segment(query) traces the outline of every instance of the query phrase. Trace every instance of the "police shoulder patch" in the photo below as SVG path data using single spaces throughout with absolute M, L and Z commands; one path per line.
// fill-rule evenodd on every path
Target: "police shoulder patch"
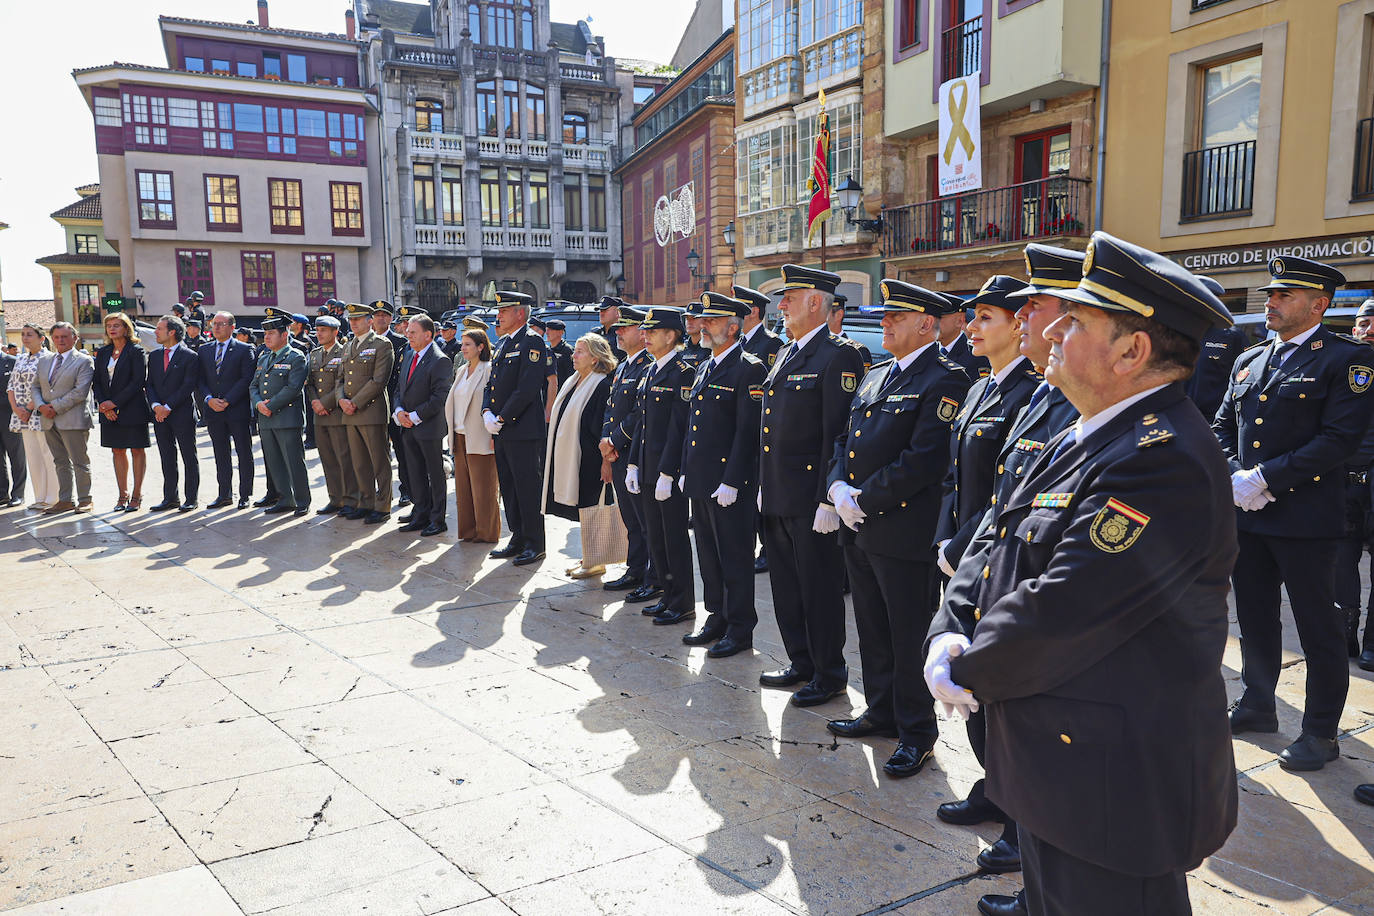
M 689 402 L 691 393 L 691 385 L 686 386 L 681 386 L 679 390 L 681 399 Z
M 1133 545 L 1148 524 L 1150 517 L 1114 498 L 1110 498 L 1105 505 L 1095 516 L 1090 527 L 1090 539 L 1094 546 L 1107 553 L 1121 553 Z
M 937 415 L 941 421 L 949 422 L 954 418 L 960 407 L 958 402 L 948 397 L 942 397 L 937 407 Z
M 776 360 L 777 353 L 776 351 L 767 354 L 767 366 L 773 366 Z
M 841 386 L 844 391 L 852 393 L 857 389 L 857 376 L 855 372 L 842 371 L 841 374 Z
M 530 361 L 537 364 L 540 360 L 541 354 L 539 350 L 532 348 L 528 352 Z
M 762 401 L 764 391 L 764 387 L 761 385 L 751 385 L 749 388 L 749 394 L 752 399 L 756 401 Z
M 1352 392 L 1362 394 L 1368 391 L 1374 381 L 1374 370 L 1366 366 L 1360 365 L 1354 365 L 1349 368 L 1349 385 Z

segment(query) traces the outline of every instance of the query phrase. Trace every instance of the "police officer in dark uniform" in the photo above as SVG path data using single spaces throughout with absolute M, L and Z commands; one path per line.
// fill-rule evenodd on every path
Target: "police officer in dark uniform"
M 380 299 L 371 302 L 373 331 L 380 337 L 386 338 L 392 345 L 394 358 L 391 374 L 386 390 L 391 393 L 395 389 L 409 341 L 404 336 L 392 330 L 392 323 L 396 315 L 396 308 L 387 300 Z M 387 423 L 388 437 L 396 460 L 400 494 L 396 506 L 401 507 L 410 505 L 409 475 L 406 466 L 400 428 L 394 421 L 394 417 L 389 417 Z
M 1344 561 L 1338 560 L 1337 594 L 1342 603 L 1349 601 L 1348 607 L 1354 610 L 1347 616 L 1347 652 L 1353 657 L 1358 657 L 1358 665 L 1363 670 L 1374 671 L 1374 591 L 1370 595 L 1366 617 L 1363 642 L 1359 641 L 1359 597 L 1361 585 L 1359 566 L 1363 552 L 1367 547 L 1371 553 L 1371 574 L 1374 575 L 1374 516 L 1371 510 L 1371 495 L 1369 487 L 1374 485 L 1369 461 L 1374 460 L 1374 445 L 1370 441 L 1374 433 L 1373 422 L 1360 448 L 1361 454 L 1369 457 L 1360 467 L 1368 481 L 1362 499 L 1365 512 L 1364 523 L 1357 535 L 1352 511 L 1353 505 L 1361 500 L 1354 500 L 1349 475 L 1347 483 L 1347 537 L 1343 550 Z M 1356 340 L 1374 347 L 1374 299 L 1368 299 L 1358 308 L 1353 335 Z
M 1210 329 L 1202 342 L 1202 349 L 1196 369 L 1186 385 L 1187 393 L 1208 420 L 1214 418 L 1228 388 L 1234 364 L 1247 345 L 1244 332 L 1234 326 Z M 1209 277 L 1197 276 L 1198 281 L 1205 285 L 1216 297 L 1221 298 L 1225 291 L 1221 284 Z
M 688 532 L 688 502 L 678 483 L 689 416 L 688 401 L 695 376 L 694 367 L 679 355 L 685 329 L 681 309 L 656 307 L 649 309 L 641 326 L 646 333 L 647 348 L 654 360 L 646 369 L 639 385 L 639 421 L 630 450 L 630 463 L 626 476 L 626 488 L 633 494 L 639 494 L 644 513 L 651 558 L 663 595 L 657 603 L 642 609 L 643 614 L 653 616 L 655 625 L 671 625 L 695 618 L 695 601 L 692 548 Z
M 205 299 L 204 293 L 199 290 L 193 290 L 187 298 L 189 306 L 185 317 L 199 321 L 202 327 L 205 325 L 207 318 L 203 308 L 203 303 Z
M 1231 713 L 1232 732 L 1277 732 L 1275 693 L 1281 666 L 1280 586 L 1286 586 L 1307 666 L 1305 708 L 1300 738 L 1279 754 L 1280 765 L 1289 770 L 1315 771 L 1339 755 L 1336 735 L 1349 684 L 1344 615 L 1335 605 L 1335 557 L 1345 529 L 1346 463 L 1356 455 L 1371 418 L 1374 359 L 1368 347 L 1326 329 L 1320 322 L 1344 276 L 1332 266 L 1300 258 L 1281 257 L 1271 260 L 1265 326 L 1276 333 L 1272 341 L 1250 348 L 1240 356 L 1214 426 L 1230 464 L 1240 549 L 1232 580 L 1242 649 L 1244 692 Z
M 601 324 L 596 333 L 601 333 L 606 339 L 612 350 L 613 354 L 619 363 L 625 359 L 625 353 L 618 349 L 614 327 L 619 318 L 618 308 L 626 304 L 620 297 L 610 296 L 604 296 L 598 307 L 598 317 Z
M 710 347 L 711 357 L 699 363 L 689 398 L 689 427 L 684 440 L 681 487 L 690 502 L 707 619 L 698 632 L 682 637 L 686 645 L 714 644 L 706 653 L 711 658 L 729 657 L 752 647 L 752 634 L 757 622 L 753 561 L 761 405 L 766 368 L 756 357 L 743 351 L 739 343 L 741 322 L 750 312 L 749 304 L 708 290 L 689 310 L 703 319 L 702 341 Z
M 935 697 L 954 713 L 987 708 L 987 795 L 1017 820 L 1026 889 L 1024 899 L 990 895 L 979 901 L 979 912 L 1172 916 L 1191 912 L 1185 874 L 1221 846 L 1236 823 L 1237 791 L 1221 664 L 1228 632 L 1226 578 L 1237 550 L 1225 458 L 1181 383 L 1193 369 L 1204 332 L 1231 320 L 1224 305 L 1182 268 L 1151 252 L 1097 232 L 1089 244 L 1081 286 L 1056 292 L 1071 302 L 1048 331 L 1055 352 L 1046 376 L 1082 410 L 1083 420 L 1050 443 L 963 558 L 932 627 L 925 675 Z
M 452 360 L 456 360 L 459 356 L 461 349 L 461 339 L 457 333 L 458 323 L 450 318 L 439 323 L 441 338 L 438 342 L 442 351 Z
M 627 531 L 627 568 L 622 576 L 603 584 L 607 591 L 628 591 L 625 601 L 651 601 L 663 593 L 656 583 L 651 564 L 642 501 L 625 487 L 625 479 L 630 460 L 630 448 L 639 423 L 639 384 L 644 373 L 655 360 L 644 346 L 643 333 L 640 326 L 646 316 L 644 312 L 631 306 L 619 307 L 619 318 L 614 329 L 627 358 L 617 365 L 603 417 L 602 436 L 599 445 L 603 457 L 611 463 L 612 481 L 621 516 Z
M 574 370 L 572 359 L 573 350 L 564 338 L 566 331 L 566 323 L 560 319 L 550 318 L 544 321 L 550 354 L 554 362 L 557 376 L 557 384 L 559 388 L 573 374 Z
M 870 350 L 863 344 L 849 337 L 843 328 L 843 323 L 845 312 L 847 297 L 837 293 L 828 317 L 828 323 L 831 333 L 841 340 L 856 348 L 859 352 L 863 361 L 865 372 L 872 368 L 873 360 Z
M 974 381 L 990 373 L 990 368 L 987 360 L 972 354 L 967 337 L 964 332 L 968 318 L 968 312 L 963 306 L 962 297 L 949 293 L 940 293 L 950 304 L 951 309 L 942 320 L 940 342 L 944 355 L 960 364 Z
M 710 350 L 701 343 L 702 319 L 689 309 L 684 316 L 687 338 L 681 355 L 694 365 L 699 364 L 702 360 L 710 357 Z
M 492 433 L 500 488 L 512 537 L 507 546 L 491 551 L 490 556 L 497 559 L 511 558 L 519 567 L 535 563 L 545 558 L 545 532 L 542 511 L 543 464 L 547 426 L 542 399 L 546 389 L 548 355 L 544 339 L 527 327 L 532 300 L 528 294 L 498 289 L 496 302 L 498 328 L 503 338 L 493 357 L 491 373 L 484 397 L 483 416 L 488 432 Z
M 782 267 L 783 297 L 780 304 L 791 342 L 779 352 L 764 388 L 760 470 L 762 528 L 778 625 L 790 663 L 785 669 L 760 675 L 761 685 L 780 689 L 803 685 L 790 699 L 797 706 L 816 706 L 844 693 L 849 673 L 844 659 L 845 611 L 842 590 L 843 558 L 837 537 L 841 519 L 829 501 L 826 474 L 838 436 L 842 435 L 863 368 L 858 351 L 833 337 L 826 322 L 839 275 L 789 264 Z
M 942 485 L 950 459 L 951 424 L 969 391 L 969 380 L 961 367 L 941 355 L 935 341 L 939 318 L 949 307 L 944 298 L 918 286 L 890 279 L 882 281 L 884 344 L 895 360 L 866 376 L 850 407 L 847 427 L 836 443 L 828 474 L 828 495 L 846 526 L 839 532 L 853 597 L 867 708 L 859 717 L 830 720 L 828 730 L 843 737 L 882 735 L 900 740 L 883 771 L 899 779 L 919 773 L 931 756 L 939 733 L 932 699 L 919 669 L 922 642 L 937 605 L 939 582 L 930 548 L 940 513 Z
M 731 288 L 735 298 L 751 305 L 751 314 L 744 319 L 740 340 L 743 349 L 760 360 L 769 372 L 774 367 L 777 355 L 784 345 L 782 338 L 768 329 L 764 320 L 771 300 L 768 296 L 752 288 L 736 285 Z M 767 573 L 768 569 L 767 548 L 762 536 L 762 514 L 757 520 L 760 527 L 756 535 L 760 545 L 754 564 L 755 574 Z

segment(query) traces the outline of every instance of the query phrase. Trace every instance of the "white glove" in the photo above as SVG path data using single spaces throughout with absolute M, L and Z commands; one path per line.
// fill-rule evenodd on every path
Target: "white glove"
M 677 486 L 680 491 L 685 493 L 685 475 L 680 475 L 677 480 Z
M 835 508 L 846 526 L 856 531 L 866 518 L 866 514 L 858 504 L 857 499 L 861 491 L 840 482 L 838 487 L 832 488 L 832 496 L 835 500 Z
M 936 545 L 937 563 L 938 567 L 946 576 L 951 577 L 955 574 L 955 570 L 945 555 L 945 548 L 949 544 L 951 539 L 946 539 L 941 541 Z
M 640 492 L 639 467 L 634 464 L 627 466 L 625 481 L 626 490 L 632 494 L 638 495 Z
M 945 633 L 933 639 L 924 668 L 924 678 L 933 697 L 941 703 L 947 716 L 958 715 L 965 720 L 980 707 L 969 691 L 954 683 L 950 674 L 950 659 L 961 655 L 970 645 L 968 638 L 958 633 Z
M 483 412 L 483 419 L 484 425 L 489 434 L 494 436 L 499 434 L 503 425 L 503 421 L 499 420 L 492 411 L 488 410 Z
M 655 500 L 660 502 L 665 501 L 672 495 L 673 483 L 673 478 L 669 475 L 660 473 L 655 486 L 654 495 Z
M 721 508 L 727 508 L 735 503 L 739 491 L 735 488 L 722 483 L 711 495 L 711 498 L 716 500 Z
M 1245 511 L 1254 511 L 1264 507 L 1269 502 L 1273 501 L 1272 495 L 1266 497 L 1267 485 L 1259 468 L 1235 471 L 1232 475 L 1233 501 L 1235 505 Z
M 841 523 L 841 517 L 828 504 L 820 503 L 814 516 L 812 530 L 820 534 L 829 534 L 838 531 Z

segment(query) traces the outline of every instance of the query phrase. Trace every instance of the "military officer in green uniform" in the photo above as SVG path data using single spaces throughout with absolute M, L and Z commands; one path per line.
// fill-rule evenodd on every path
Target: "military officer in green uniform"
M 321 515 L 336 513 L 345 508 L 356 508 L 358 501 L 358 487 L 349 456 L 346 429 L 343 424 L 343 411 L 338 407 L 337 394 L 345 349 L 338 339 L 340 322 L 331 316 L 323 315 L 315 319 L 314 326 L 318 344 L 309 354 L 306 393 L 308 408 L 315 416 L 317 450 L 324 473 L 328 497 L 327 504 L 316 512 Z
M 310 494 L 305 465 L 302 432 L 304 425 L 303 399 L 307 370 L 305 357 L 290 345 L 289 323 L 280 317 L 263 320 L 265 350 L 258 363 L 255 375 L 250 385 L 250 400 L 258 416 L 258 425 L 265 460 L 279 495 L 278 501 L 264 511 L 267 515 L 292 512 L 299 517 L 308 511 Z
M 339 510 L 340 517 L 364 520 L 366 524 L 380 524 L 388 518 L 391 510 L 392 478 L 387 426 L 390 413 L 388 384 L 393 372 L 395 352 L 390 340 L 374 331 L 372 306 L 350 302 L 345 308 L 354 336 L 345 347 L 338 373 L 336 401 L 342 413 L 342 424 L 347 433 L 348 453 L 358 493 L 354 508 Z

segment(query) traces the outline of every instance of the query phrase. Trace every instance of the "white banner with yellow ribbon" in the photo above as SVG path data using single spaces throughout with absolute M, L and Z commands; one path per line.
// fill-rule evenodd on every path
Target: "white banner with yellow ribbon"
M 981 152 L 980 73 L 974 73 L 944 82 L 939 89 L 939 146 L 938 193 L 942 196 L 976 190 L 982 188 Z

